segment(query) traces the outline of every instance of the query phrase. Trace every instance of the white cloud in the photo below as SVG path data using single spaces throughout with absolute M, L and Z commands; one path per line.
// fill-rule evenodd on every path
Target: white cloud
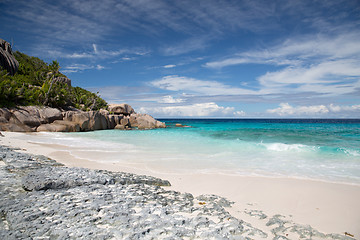
M 360 104 L 358 105 L 345 106 L 341 106 L 333 104 L 330 104 L 328 108 L 329 108 L 329 110 L 336 113 L 339 112 L 347 111 L 348 112 L 359 112 L 360 114 Z
M 233 113 L 235 117 L 241 117 L 246 116 L 246 113 L 243 111 L 237 111 Z
M 197 93 L 207 95 L 229 95 L 250 94 L 254 94 L 254 91 L 241 88 L 238 88 L 215 81 L 197 80 L 199 79 L 185 77 L 174 75 L 170 76 L 166 76 L 158 80 L 152 81 L 150 84 L 155 87 L 166 90 L 175 91 L 188 91 L 193 93 Z
M 331 104 L 327 106 L 323 105 L 298 106 L 292 106 L 288 103 L 281 103 L 279 107 L 274 109 L 269 109 L 268 108 L 267 113 L 280 115 L 281 116 L 305 116 L 303 115 L 310 116 L 315 116 L 331 114 L 335 114 L 356 113 L 360 113 L 360 105 L 354 105 L 348 106 L 346 105 L 342 106 Z
M 130 54 L 134 55 L 141 56 L 145 55 L 149 53 L 149 51 L 136 49 L 129 49 L 123 48 L 125 49 L 107 50 L 99 49 L 99 48 L 96 44 L 92 44 L 92 49 L 88 51 L 82 52 L 77 52 L 69 54 L 64 53 L 59 51 L 49 51 L 49 53 L 53 56 L 57 56 L 62 58 L 79 59 L 84 59 L 99 58 L 104 59 L 117 57 L 124 54 Z M 128 57 L 123 57 L 120 59 L 125 60 L 132 60 L 132 58 Z
M 288 115 L 308 115 L 321 114 L 328 113 L 329 111 L 327 107 L 323 105 L 306 106 L 302 106 L 294 107 L 290 105 L 287 103 L 281 103 L 279 108 L 266 110 L 268 113 L 277 114 L 281 116 Z
M 306 68 L 304 67 L 290 67 L 274 72 L 267 73 L 258 78 L 260 84 L 261 84 L 263 93 L 269 93 L 284 92 L 285 89 L 289 92 L 313 92 L 334 95 L 348 94 L 357 90 L 355 89 L 360 87 L 360 73 L 359 62 L 352 60 L 337 60 L 333 61 L 330 61 L 318 64 L 314 64 Z
M 157 102 L 162 103 L 180 103 L 184 101 L 184 100 L 179 98 L 177 99 L 173 98 L 172 96 L 168 95 L 169 96 L 165 96 Z
M 280 44 L 261 51 L 251 51 L 240 53 L 223 60 L 206 63 L 205 67 L 216 68 L 220 68 L 234 65 L 251 63 L 256 64 L 264 64 L 282 66 L 283 68 L 279 70 L 270 72 L 258 77 L 259 87 L 259 93 L 263 94 L 296 93 L 310 92 L 331 95 L 342 95 L 355 92 L 360 86 L 360 31 L 348 34 L 340 34 L 336 37 L 322 36 L 309 36 L 298 39 L 291 39 Z
M 360 32 L 356 32 L 349 34 L 340 34 L 336 37 L 328 36 L 312 36 L 314 35 L 293 39 L 289 39 L 280 44 L 263 50 L 243 52 L 222 60 L 205 63 L 205 67 L 216 68 L 220 68 L 234 65 L 252 63 L 278 65 L 286 65 L 297 66 L 309 61 L 320 63 L 325 61 L 329 61 L 339 59 L 355 59 L 359 60 L 360 48 Z
M 101 65 L 97 65 L 79 64 L 74 64 L 70 65 L 65 67 L 66 68 L 61 69 L 61 72 L 68 74 L 69 73 L 81 72 L 87 70 L 94 69 L 101 70 L 105 68 L 105 67 Z
M 172 68 L 176 67 L 176 65 L 170 64 L 168 65 L 164 65 L 163 68 Z
M 104 66 L 100 65 L 96 65 L 96 69 L 99 70 L 101 70 L 105 68 Z
M 184 54 L 190 52 L 201 49 L 203 49 L 209 46 L 209 42 L 211 38 L 207 36 L 203 37 L 199 37 L 187 39 L 175 45 L 169 46 L 162 49 L 163 54 L 167 56 L 171 56 Z
M 177 106 L 155 107 L 143 107 L 138 110 L 142 113 L 147 113 L 151 114 L 155 116 L 167 116 L 176 117 L 180 116 L 185 117 L 183 116 L 190 117 L 210 117 L 208 116 L 217 117 L 226 117 L 243 116 L 246 114 L 240 110 L 235 112 L 233 107 L 226 107 L 220 106 L 213 102 L 207 103 L 200 103 L 189 105 Z

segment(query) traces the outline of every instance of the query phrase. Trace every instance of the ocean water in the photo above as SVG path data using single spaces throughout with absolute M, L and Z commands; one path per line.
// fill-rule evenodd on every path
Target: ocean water
M 70 154 L 82 158 L 91 158 L 90 160 L 101 162 L 114 162 L 137 166 L 153 171 L 180 173 L 212 173 L 249 176 L 286 177 L 346 183 L 360 185 L 360 120 L 335 120 L 303 119 L 299 120 L 253 119 L 159 119 L 166 122 L 169 128 L 141 131 L 126 131 L 112 130 L 77 133 L 58 133 L 54 135 L 42 135 L 44 141 L 70 146 Z M 175 123 L 191 126 L 182 128 L 175 127 Z

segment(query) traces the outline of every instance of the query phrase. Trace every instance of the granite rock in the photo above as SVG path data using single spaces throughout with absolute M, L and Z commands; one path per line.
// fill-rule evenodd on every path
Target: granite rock
M 129 105 L 127 104 L 110 104 L 109 107 L 109 111 L 113 113 L 113 114 L 122 115 L 128 116 L 135 113 L 134 109 Z
M 0 39 L 0 66 L 6 70 L 7 70 L 10 75 L 14 75 L 17 72 L 19 65 L 18 61 L 16 60 L 14 55 L 13 55 L 11 46 L 9 43 L 2 39 Z

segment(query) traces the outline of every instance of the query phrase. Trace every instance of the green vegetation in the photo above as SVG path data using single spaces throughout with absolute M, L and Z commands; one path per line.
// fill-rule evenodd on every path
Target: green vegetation
M 66 83 L 67 77 L 59 71 L 60 67 L 58 61 L 53 61 L 50 65 L 38 58 L 28 56 L 18 51 L 13 54 L 19 63 L 19 68 L 17 73 L 13 76 L 8 75 L 7 71 L 0 68 L 0 107 L 13 107 L 19 105 L 34 105 L 66 108 L 70 106 L 85 110 L 97 110 L 107 107 L 107 103 L 96 94 L 88 91 L 79 87 L 73 87 Z

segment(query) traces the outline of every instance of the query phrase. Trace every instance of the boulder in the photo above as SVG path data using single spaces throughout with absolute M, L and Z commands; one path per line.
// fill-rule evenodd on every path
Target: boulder
M 53 132 L 78 132 L 80 131 L 80 127 L 78 123 L 67 121 L 61 120 L 57 120 L 50 124 L 44 124 L 40 125 L 37 129 L 38 132 L 44 131 Z
M 156 120 L 155 124 L 156 128 L 166 128 L 166 124 L 163 122 Z
M 38 127 L 37 127 L 36 131 L 39 132 L 64 132 L 68 129 L 66 125 L 57 124 L 51 123 L 53 124 L 43 124 Z
M 88 131 L 90 130 L 89 126 L 90 122 L 90 117 L 88 112 L 84 112 L 80 111 L 75 113 L 72 115 L 71 121 L 77 123 L 80 127 L 82 132 L 83 131 Z
M 90 121 L 89 122 L 89 130 L 103 130 L 108 129 L 108 119 L 102 114 L 98 111 L 90 111 L 89 114 Z
M 33 106 L 29 106 L 25 107 L 19 107 L 16 109 L 11 109 L 12 115 L 9 121 L 13 123 L 17 123 L 19 121 L 23 124 L 27 125 L 30 127 L 37 127 L 41 125 L 43 123 L 47 123 L 45 122 L 41 122 L 40 115 L 38 110 L 37 107 Z
M 17 72 L 19 65 L 18 61 L 15 58 L 12 52 L 11 46 L 9 43 L 2 39 L 0 39 L 0 66 L 7 70 L 10 75 L 14 75 Z
M 129 120 L 131 127 L 138 127 L 138 123 L 137 118 L 138 114 L 133 114 L 131 115 L 130 116 Z
M 164 128 L 166 127 L 164 123 L 161 122 L 156 120 L 151 116 L 147 114 L 138 114 L 134 115 L 134 117 L 136 120 L 138 129 L 147 129 L 160 128 Z
M 72 121 L 72 116 L 76 113 L 78 112 L 76 111 L 64 111 L 63 113 L 62 111 L 63 119 L 63 120 L 70 121 Z
M 175 127 L 181 127 L 182 128 L 189 127 L 191 126 L 180 124 L 181 123 L 177 123 L 176 122 Z
M 54 83 L 58 83 L 56 82 L 67 84 L 68 87 L 71 87 L 71 81 L 70 79 L 66 77 L 58 76 L 59 77 L 55 77 L 53 80 Z
M 34 130 L 28 126 L 21 123 L 0 123 L 0 131 L 20 132 L 33 132 Z
M 125 130 L 125 126 L 123 125 L 118 124 L 113 128 L 116 129 L 121 130 Z
M 11 109 L 11 113 L 12 115 L 9 120 L 14 123 L 15 119 L 19 120 L 22 123 L 31 127 L 37 127 L 42 124 L 51 123 L 55 121 L 56 120 L 62 120 L 63 118 L 62 113 L 59 109 L 47 107 L 29 106 L 22 106 L 24 107 L 20 107 L 13 109 Z
M 56 108 L 44 107 L 40 107 L 38 110 L 41 121 L 41 122 L 50 123 L 54 122 L 56 120 L 62 120 L 63 118 L 62 112 L 58 109 Z
M 109 129 L 114 129 L 116 125 L 120 124 L 121 119 L 125 118 L 124 117 L 123 115 L 108 115 L 109 123 Z
M 136 114 L 130 106 L 126 104 L 123 104 L 124 111 L 117 111 L 122 112 L 127 111 L 127 114 L 109 114 L 109 111 L 105 110 L 94 111 L 86 112 L 79 110 L 62 111 L 56 108 L 33 106 L 23 106 L 12 109 L 0 108 L 0 121 L 1 129 L 7 131 L 19 131 L 23 132 L 34 131 L 67 132 L 89 131 L 111 129 L 128 129 L 133 128 L 146 129 L 161 128 L 166 127 L 164 123 L 158 121 L 149 115 L 145 114 Z M 129 112 L 133 112 L 132 114 L 128 115 Z
M 125 127 L 131 127 L 130 122 L 128 117 L 124 117 L 124 118 L 120 120 L 120 125 L 121 125 Z
M 0 118 L 4 118 L 4 120 L 9 121 L 10 118 L 12 114 L 11 113 L 7 108 L 0 108 Z
M 130 105 L 126 104 L 110 104 L 109 107 L 109 112 L 113 113 L 114 114 L 120 115 L 121 114 L 127 116 L 131 115 L 132 114 L 136 112 L 134 110 Z

